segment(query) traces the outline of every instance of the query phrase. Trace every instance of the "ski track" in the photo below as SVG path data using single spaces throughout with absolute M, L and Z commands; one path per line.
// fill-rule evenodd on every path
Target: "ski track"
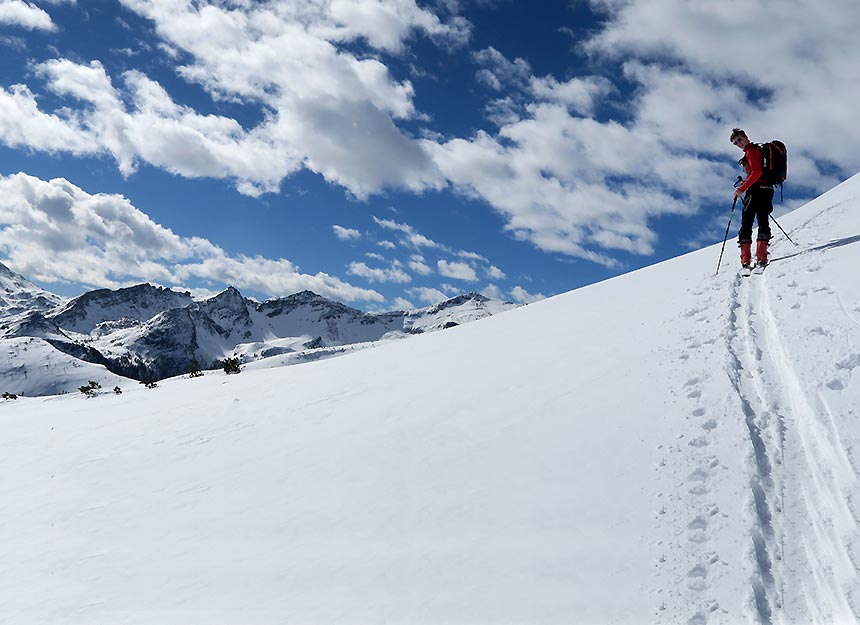
M 730 322 L 727 338 L 728 358 L 726 370 L 741 407 L 750 447 L 748 453 L 750 538 L 749 551 L 753 566 L 750 589 L 750 600 L 757 622 L 764 624 L 774 623 L 773 612 L 781 607 L 782 586 L 779 563 L 782 559 L 783 538 L 781 525 L 774 519 L 781 509 L 783 486 L 779 467 L 783 456 L 783 430 L 780 417 L 768 393 L 762 361 L 764 353 L 759 344 L 760 326 L 757 313 L 753 310 L 751 292 L 761 281 L 762 276 L 741 277 L 736 275 L 732 287 Z
M 856 516 L 852 510 L 852 496 L 857 484 L 856 473 L 848 457 L 837 424 L 823 394 L 819 391 L 812 398 L 805 391 L 781 338 L 768 293 L 767 281 L 763 280 L 758 292 L 759 309 L 765 334 L 765 347 L 772 362 L 787 414 L 790 446 L 787 473 L 792 485 L 791 494 L 788 504 L 792 513 L 799 509 L 806 526 L 798 528 L 800 536 L 792 536 L 792 545 L 802 544 L 810 568 L 821 580 L 814 592 L 791 592 L 792 608 L 786 616 L 786 622 L 843 623 L 857 622 L 860 617 L 856 605 L 857 569 L 853 554 L 856 545 L 860 545 Z
M 767 274 L 734 278 L 731 289 L 726 371 L 742 408 L 748 439 L 750 555 L 753 563 L 749 597 L 754 621 L 763 624 L 815 623 L 832 624 L 860 622 L 859 533 L 855 499 L 858 495 L 858 473 L 838 426 L 839 415 L 834 415 L 821 389 L 808 389 L 801 380 L 814 378 L 797 372 L 773 311 Z M 859 324 L 836 292 L 824 286 L 818 290 L 835 296 L 842 311 L 855 326 Z M 817 266 L 807 266 L 807 271 L 815 271 Z

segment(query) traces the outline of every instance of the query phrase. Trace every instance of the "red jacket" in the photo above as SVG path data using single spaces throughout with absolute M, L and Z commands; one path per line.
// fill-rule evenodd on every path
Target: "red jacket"
M 739 191 L 745 192 L 758 181 L 761 177 L 763 169 L 763 156 L 758 146 L 751 141 L 744 150 L 745 156 L 742 160 L 747 176 L 743 182 L 739 187 Z

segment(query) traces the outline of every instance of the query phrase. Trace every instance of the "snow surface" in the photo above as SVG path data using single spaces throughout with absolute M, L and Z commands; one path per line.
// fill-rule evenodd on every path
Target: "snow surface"
M 94 381 L 101 385 L 104 389 L 112 389 L 118 386 L 123 390 L 139 382 L 110 373 L 104 366 L 87 362 L 61 352 L 41 338 L 28 337 L 0 339 L 0 369 L 3 373 L 0 384 L 0 392 L 29 396 L 69 393 L 79 393 L 79 388 Z
M 860 617 L 857 447 L 860 442 L 860 178 L 856 177 L 779 221 L 799 247 L 777 236 L 772 247 L 774 262 L 762 276 L 739 277 L 735 246 L 729 242 L 720 275 L 714 276 L 719 245 L 475 323 L 307 364 L 160 382 L 158 389 L 134 388 L 120 396 L 28 398 L 0 403 L 0 623 L 339 624 L 855 623 Z

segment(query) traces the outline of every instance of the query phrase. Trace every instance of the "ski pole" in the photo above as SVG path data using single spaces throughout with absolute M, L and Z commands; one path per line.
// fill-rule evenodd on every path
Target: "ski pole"
M 725 235 L 721 250 L 721 251 L 716 270 L 715 277 L 718 273 L 727 239 L 735 208 L 737 201 L 737 197 L 735 197 L 733 202 L 729 220 L 727 226 Z
M 786 237 L 793 245 L 797 246 L 798 244 L 791 239 L 790 237 L 776 220 L 773 216 L 770 216 L 771 220 L 775 223 Z

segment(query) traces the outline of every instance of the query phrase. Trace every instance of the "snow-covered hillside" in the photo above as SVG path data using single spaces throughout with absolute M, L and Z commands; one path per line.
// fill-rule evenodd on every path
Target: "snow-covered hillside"
M 856 177 L 779 221 L 799 245 L 775 238 L 772 264 L 763 275 L 740 278 L 731 242 L 719 276 L 713 276 L 719 245 L 472 324 L 307 364 L 166 381 L 152 390 L 138 386 L 120 396 L 25 398 L 0 404 L 0 554 L 0 622 L 165 624 L 206 623 L 419 624 L 618 624 L 853 623 L 860 619 L 858 446 L 860 438 L 860 178 Z
M 103 366 L 84 361 L 59 351 L 42 339 L 31 337 L 0 339 L 0 369 L 3 373 L 0 392 L 29 396 L 69 393 L 79 393 L 78 389 L 94 381 L 101 385 L 104 389 L 112 389 L 118 386 L 124 390 L 138 382 L 111 373 Z

